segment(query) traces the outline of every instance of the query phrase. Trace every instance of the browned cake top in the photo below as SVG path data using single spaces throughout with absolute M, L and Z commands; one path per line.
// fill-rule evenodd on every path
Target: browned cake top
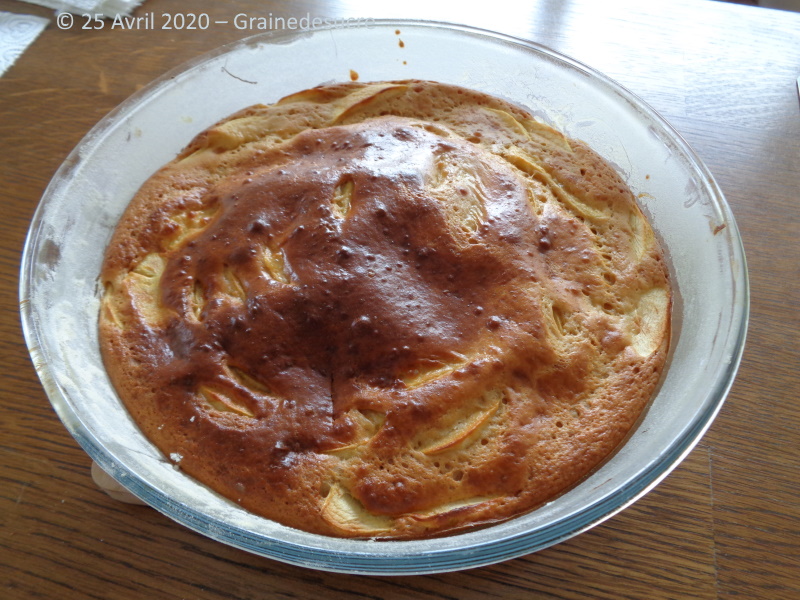
M 422 537 L 512 517 L 547 501 L 583 477 L 619 444 L 651 395 L 664 362 L 669 329 L 669 287 L 656 240 L 620 176 L 586 146 L 568 139 L 502 100 L 432 81 L 337 85 L 305 91 L 267 107 L 252 107 L 207 130 L 142 187 L 124 216 L 107 251 L 103 277 L 106 288 L 101 315 L 101 341 L 107 368 L 123 401 L 145 433 L 186 472 L 254 512 L 304 530 L 337 536 Z

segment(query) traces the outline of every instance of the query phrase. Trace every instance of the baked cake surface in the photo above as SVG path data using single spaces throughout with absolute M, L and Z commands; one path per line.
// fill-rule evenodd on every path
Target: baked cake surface
M 100 334 L 104 363 L 121 398 L 144 433 L 185 472 L 253 512 L 292 527 L 331 536 L 417 539 L 511 518 L 550 500 L 583 478 L 620 444 L 652 395 L 664 366 L 669 338 L 670 288 L 658 241 L 619 174 L 585 144 L 567 138 L 510 103 L 473 91 L 431 81 L 334 84 L 300 92 L 269 106 L 251 106 L 203 132 L 140 189 L 118 225 L 104 258 Z

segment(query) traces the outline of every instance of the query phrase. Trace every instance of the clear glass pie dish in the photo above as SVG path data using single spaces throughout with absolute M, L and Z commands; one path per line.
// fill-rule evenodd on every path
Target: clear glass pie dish
M 744 345 L 750 303 L 745 258 L 734 218 L 711 174 L 680 136 L 645 103 L 598 72 L 541 46 L 489 32 L 445 24 L 404 21 L 376 21 L 361 27 L 269 32 L 221 48 L 159 78 L 118 107 L 89 132 L 56 173 L 33 218 L 23 256 L 20 289 L 23 328 L 33 361 L 53 406 L 66 427 L 95 462 L 140 499 L 180 523 L 211 538 L 279 561 L 329 571 L 370 574 L 415 574 L 451 571 L 490 564 L 536 551 L 580 533 L 619 512 L 662 480 L 698 442 L 719 410 L 734 379 Z M 272 102 L 291 93 L 324 83 L 349 80 L 357 75 L 360 80 L 427 79 L 465 86 L 515 102 L 569 136 L 583 140 L 617 167 L 639 199 L 664 247 L 674 287 L 672 347 L 664 378 L 645 415 L 625 444 L 584 481 L 543 507 L 501 524 L 434 540 L 380 542 L 330 538 L 290 529 L 247 512 L 183 474 L 142 435 L 119 400 L 104 369 L 98 345 L 99 273 L 104 250 L 118 219 L 136 190 L 156 169 L 173 158 L 194 135 L 220 119 L 251 104 Z

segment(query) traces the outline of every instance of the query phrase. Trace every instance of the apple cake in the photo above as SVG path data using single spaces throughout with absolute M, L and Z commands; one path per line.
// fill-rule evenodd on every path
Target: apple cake
M 251 512 L 293 528 L 330 536 L 396 539 L 433 537 L 509 519 L 550 501 L 589 474 L 624 440 L 654 393 L 665 364 L 670 334 L 671 291 L 662 249 L 622 175 L 584 143 L 568 138 L 512 103 L 472 90 L 432 81 L 329 84 L 290 95 L 273 104 L 248 107 L 202 132 L 140 188 L 121 219 L 106 251 L 101 276 L 104 288 L 99 321 L 101 350 L 112 384 L 142 432 L 184 472 Z

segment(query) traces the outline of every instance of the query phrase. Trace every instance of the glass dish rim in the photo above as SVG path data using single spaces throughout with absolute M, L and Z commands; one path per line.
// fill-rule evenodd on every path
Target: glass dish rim
M 58 415 L 71 434 L 92 459 L 114 476 L 125 470 L 125 481 L 134 493 L 156 509 L 185 526 L 213 539 L 286 563 L 327 571 L 355 574 L 385 575 L 438 573 L 489 565 L 543 549 L 585 531 L 618 513 L 652 489 L 675 468 L 694 447 L 711 424 L 722 406 L 735 377 L 743 353 L 749 317 L 749 283 L 742 241 L 729 206 L 711 173 L 689 145 L 671 125 L 645 102 L 626 88 L 597 70 L 539 43 L 479 28 L 451 23 L 408 19 L 373 19 L 374 26 L 390 28 L 412 27 L 455 32 L 520 47 L 559 62 L 590 76 L 616 92 L 666 131 L 701 178 L 715 204 L 714 208 L 723 216 L 737 270 L 734 274 L 738 303 L 733 307 L 727 345 L 723 349 L 728 369 L 720 370 L 708 393 L 713 400 L 660 460 L 634 482 L 548 528 L 523 532 L 497 540 L 491 540 L 456 549 L 433 550 L 423 553 L 374 555 L 367 552 L 349 552 L 346 558 L 327 549 L 313 548 L 284 540 L 265 540 L 263 535 L 228 527 L 223 523 L 215 523 L 211 532 L 205 515 L 171 501 L 136 474 L 115 463 L 102 445 L 77 420 L 70 417 L 64 391 L 57 386 L 46 363 L 37 360 L 40 333 L 29 299 L 38 239 L 47 202 L 59 182 L 68 175 L 72 165 L 80 158 L 80 150 L 110 127 L 118 115 L 123 114 L 162 85 L 210 60 L 241 47 L 263 42 L 267 44 L 292 40 L 302 36 L 340 29 L 337 25 L 316 28 L 311 31 L 274 30 L 246 37 L 204 53 L 171 69 L 131 95 L 92 127 L 70 153 L 53 176 L 33 215 L 22 255 L 19 292 L 22 328 L 35 368 Z M 277 544 L 285 547 L 278 554 L 271 546 Z M 376 542 L 400 545 L 405 542 Z

